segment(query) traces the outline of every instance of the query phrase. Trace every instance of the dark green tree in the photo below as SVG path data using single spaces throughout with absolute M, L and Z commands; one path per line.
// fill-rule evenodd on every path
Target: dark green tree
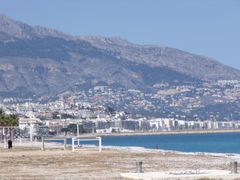
M 2 109 L 0 109 L 0 126 L 18 126 L 19 124 L 19 120 L 17 116 L 15 115 L 6 115 Z
M 3 115 L 4 113 L 3 109 L 0 108 L 0 115 Z

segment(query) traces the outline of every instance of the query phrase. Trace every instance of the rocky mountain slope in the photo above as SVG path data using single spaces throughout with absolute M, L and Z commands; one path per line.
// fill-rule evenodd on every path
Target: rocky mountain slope
M 134 44 L 119 38 L 91 37 L 76 37 L 59 32 L 59 31 L 41 27 L 33 27 L 23 23 L 14 20 L 4 15 L 0 15 L 0 97 L 10 96 L 25 97 L 36 95 L 37 96 L 49 95 L 54 96 L 65 91 L 77 91 L 82 89 L 99 85 L 103 85 L 136 89 L 143 91 L 152 91 L 154 85 L 164 82 L 186 84 L 198 84 L 204 82 L 211 82 L 223 79 L 231 79 L 240 80 L 240 71 L 222 64 L 213 59 L 193 54 L 176 49 L 167 47 L 140 45 Z

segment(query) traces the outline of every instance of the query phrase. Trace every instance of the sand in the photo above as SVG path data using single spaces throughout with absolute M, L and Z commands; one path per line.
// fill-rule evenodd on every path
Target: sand
M 202 170 L 197 172 L 191 171 L 180 171 L 176 172 L 166 171 L 157 172 L 137 173 L 123 173 L 120 175 L 124 178 L 133 179 L 161 179 L 170 180 L 168 179 L 175 180 L 183 179 L 186 180 L 195 180 L 202 179 L 200 180 L 207 179 L 216 179 L 231 180 L 235 180 L 240 178 L 240 174 L 232 174 L 228 172 L 230 171 L 224 170 Z
M 40 144 L 36 144 L 33 146 L 26 143 L 19 147 L 13 146 L 15 147 L 11 150 L 0 148 L 0 179 L 70 179 L 126 179 L 121 177 L 121 173 L 134 173 L 136 169 L 136 162 L 141 161 L 143 162 L 143 169 L 145 173 L 168 171 L 204 170 L 229 170 L 229 164 L 235 157 L 235 156 L 220 154 L 222 155 L 214 154 L 195 154 L 171 152 L 166 152 L 155 150 L 147 150 L 140 148 L 104 148 L 101 154 L 96 147 L 83 147 L 72 153 L 70 146 L 66 151 L 56 146 L 47 145 L 47 150 L 43 151 L 40 150 Z

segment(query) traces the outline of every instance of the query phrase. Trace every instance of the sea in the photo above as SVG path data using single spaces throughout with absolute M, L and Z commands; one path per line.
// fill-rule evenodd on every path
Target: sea
M 235 153 L 240 154 L 240 132 L 230 132 L 226 133 L 222 133 L 188 134 L 169 134 L 147 135 L 115 136 L 102 136 L 102 145 L 105 146 L 128 147 L 140 147 L 148 149 L 158 149 L 170 151 L 191 152 L 195 152 L 218 153 Z M 81 144 L 92 145 L 94 144 L 97 145 L 96 143 L 92 142 L 81 142 Z M 70 145 L 71 141 L 69 138 L 68 142 Z

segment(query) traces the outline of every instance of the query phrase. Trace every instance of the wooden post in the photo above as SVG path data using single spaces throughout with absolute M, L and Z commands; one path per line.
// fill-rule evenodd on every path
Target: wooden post
M 136 173 L 143 173 L 142 165 L 143 163 L 141 160 L 140 162 L 136 162 Z
M 237 173 L 237 169 L 238 165 L 237 161 L 234 161 L 230 163 L 231 168 L 231 172 L 232 174 L 236 174 Z
M 46 150 L 45 149 L 44 144 L 44 137 L 42 135 L 42 151 Z

